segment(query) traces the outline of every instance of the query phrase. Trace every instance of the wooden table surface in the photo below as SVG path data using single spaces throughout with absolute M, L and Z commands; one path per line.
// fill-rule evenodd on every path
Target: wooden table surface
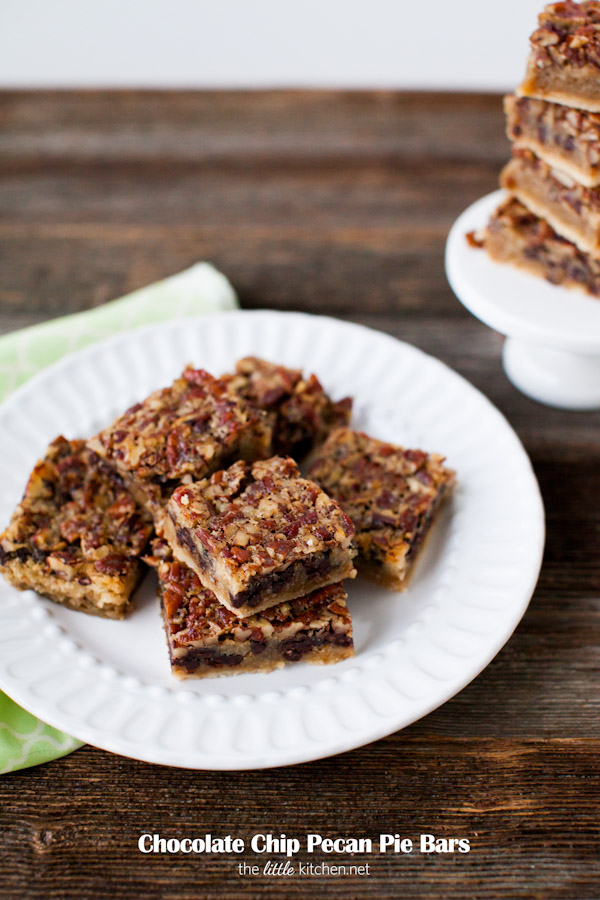
M 600 898 L 600 861 L 598 850 L 600 723 L 600 413 L 568 413 L 537 405 L 514 390 L 501 372 L 501 338 L 470 317 L 450 292 L 443 271 L 443 246 L 450 223 L 467 204 L 493 188 L 509 148 L 504 138 L 500 98 L 493 96 L 369 93 L 6 93 L 0 96 L 0 331 L 96 305 L 207 258 L 231 277 L 245 308 L 266 307 L 324 313 L 382 329 L 439 357 L 484 391 L 513 424 L 531 456 L 546 504 L 548 531 L 546 555 L 537 592 L 515 635 L 485 672 L 452 701 L 408 729 L 343 756 L 278 770 L 237 774 L 183 771 L 144 764 L 88 747 L 53 763 L 0 778 L 0 897 L 5 898 L 241 898 L 327 896 L 333 898 Z M 369 878 L 240 878 L 233 857 L 141 856 L 136 841 L 142 830 L 173 836 L 232 833 L 245 839 L 262 830 L 302 837 L 309 832 L 362 837 L 385 831 L 471 838 L 468 856 L 371 856 Z

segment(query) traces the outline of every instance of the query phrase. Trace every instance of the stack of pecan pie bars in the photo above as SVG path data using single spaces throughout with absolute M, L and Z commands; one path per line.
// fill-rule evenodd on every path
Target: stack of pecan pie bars
M 518 92 L 505 98 L 508 137 L 512 142 L 512 158 L 501 173 L 501 184 L 509 195 L 496 211 L 484 231 L 469 235 L 470 243 L 484 247 L 493 259 L 514 264 L 557 284 L 580 288 L 595 296 L 600 296 L 600 3 L 595 0 L 579 3 L 568 0 L 546 6 L 539 17 L 538 27 L 531 37 L 531 50 L 525 79 Z
M 56 438 L 31 474 L 24 496 L 0 540 L 0 570 L 17 589 L 32 589 L 74 610 L 119 619 L 129 610 L 133 591 L 147 564 L 156 570 L 172 672 L 179 677 L 198 677 L 239 672 L 267 671 L 297 660 L 330 664 L 353 654 L 353 630 L 343 580 L 356 577 L 356 567 L 392 588 L 402 588 L 437 511 L 453 485 L 454 473 L 443 466 L 443 457 L 390 445 L 349 428 L 352 400 L 332 401 L 316 377 L 253 357 L 238 361 L 234 372 L 217 378 L 203 370 L 187 367 L 175 381 L 132 407 L 90 441 Z M 309 477 L 302 477 L 297 464 L 311 454 Z

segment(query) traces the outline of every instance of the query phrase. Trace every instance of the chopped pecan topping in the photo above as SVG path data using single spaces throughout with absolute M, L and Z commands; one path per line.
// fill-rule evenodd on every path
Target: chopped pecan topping
M 269 460 L 256 462 L 251 466 L 241 461 L 203 481 L 176 489 L 169 503 L 168 511 L 179 529 L 196 538 L 209 553 L 224 557 L 230 570 L 243 572 L 248 580 L 255 573 L 264 573 L 308 556 L 343 545 L 349 546 L 354 533 L 352 524 L 339 505 L 313 482 L 301 477 L 296 463 L 290 458 L 275 457 Z
M 360 549 L 366 545 L 366 535 L 371 539 L 375 533 L 389 545 L 401 541 L 410 545 L 416 538 L 441 493 L 452 485 L 455 473 L 443 466 L 444 457 L 419 450 L 408 450 L 374 439 L 363 433 L 343 428 L 335 431 L 319 451 L 310 469 L 310 475 L 342 506 L 355 527 Z
M 95 568 L 101 573 L 109 575 L 123 575 L 128 571 L 129 563 L 128 557 L 123 554 L 110 553 L 95 562 Z
M 546 6 L 539 16 L 538 27 L 532 34 L 530 39 L 536 67 L 541 68 L 554 65 L 580 68 L 586 65 L 600 66 L 600 3 L 595 0 L 587 0 L 581 3 L 565 0 L 565 2 L 553 3 Z
M 166 499 L 177 485 L 187 478 L 202 478 L 235 457 L 254 459 L 267 455 L 271 437 L 265 414 L 232 395 L 226 384 L 203 370 L 188 367 L 171 386 L 155 392 L 142 402 L 133 406 L 112 425 L 89 442 L 89 446 L 114 465 L 140 493 L 151 508 Z
M 148 516 L 134 501 L 118 474 L 80 441 L 68 441 L 60 436 L 49 447 L 43 460 L 37 463 L 29 479 L 22 502 L 18 506 L 8 527 L 0 538 L 4 561 L 15 557 L 24 560 L 30 557 L 36 562 L 45 564 L 48 570 L 62 577 L 76 578 L 82 586 L 87 584 L 94 571 L 107 575 L 125 575 L 136 567 L 153 529 Z
M 333 403 L 314 374 L 305 378 L 300 370 L 291 369 L 254 357 L 247 357 L 237 362 L 235 374 L 222 376 L 233 395 L 239 397 L 267 414 L 273 430 L 272 452 L 281 455 L 289 455 L 299 458 L 308 452 L 318 443 L 322 442 L 333 428 L 349 423 L 353 400 L 349 397 Z

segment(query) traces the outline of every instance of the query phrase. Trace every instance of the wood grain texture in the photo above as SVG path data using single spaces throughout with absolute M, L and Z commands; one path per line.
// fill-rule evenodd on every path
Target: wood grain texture
M 74 92 L 0 94 L 0 332 L 96 305 L 207 257 L 229 274 L 247 308 L 297 309 L 338 316 L 387 331 L 441 358 L 482 389 L 512 422 L 532 457 L 547 509 L 548 539 L 541 579 L 529 610 L 512 639 L 484 673 L 455 699 L 403 732 L 341 757 L 269 772 L 195 773 L 141 764 L 88 747 L 62 760 L 0 779 L 0 896 L 2 900 L 99 898 L 302 897 L 326 892 L 331 898 L 534 898 L 592 900 L 600 895 L 598 840 L 600 725 L 600 413 L 565 413 L 536 405 L 514 390 L 500 371 L 501 339 L 468 315 L 452 295 L 443 273 L 443 246 L 450 223 L 467 204 L 494 187 L 506 152 L 500 98 L 487 96 L 277 92 L 240 94 Z M 235 858 L 142 857 L 135 844 L 142 830 L 172 836 L 233 833 L 244 838 L 264 829 L 301 837 L 310 831 L 372 837 L 386 830 L 414 837 L 423 831 L 472 839 L 472 852 L 465 856 L 372 856 L 370 878 L 239 878 Z

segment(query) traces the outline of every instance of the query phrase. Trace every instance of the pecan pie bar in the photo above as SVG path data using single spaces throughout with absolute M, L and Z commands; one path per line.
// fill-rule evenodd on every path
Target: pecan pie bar
M 593 187 L 600 184 L 600 115 L 571 108 L 537 99 L 507 95 L 504 101 L 507 124 L 507 135 L 517 148 L 530 150 L 550 166 L 562 170 L 586 187 Z
M 177 678 L 207 677 L 245 672 L 267 672 L 291 662 L 303 661 L 322 664 L 333 663 L 353 655 L 352 621 L 346 605 L 346 592 L 341 584 L 333 584 L 291 601 L 279 604 L 245 619 L 240 618 L 220 604 L 212 591 L 203 587 L 195 572 L 183 563 L 173 558 L 170 547 L 158 538 L 153 545 L 153 556 L 145 560 L 157 569 L 163 618 L 167 637 L 172 672 Z
M 313 482 L 301 477 L 293 459 L 275 457 L 249 466 L 241 461 L 203 481 L 176 489 L 168 504 L 163 523 L 164 533 L 176 556 L 195 571 L 204 585 L 214 591 L 219 601 L 231 611 L 243 617 L 355 575 L 353 561 L 356 551 L 353 542 L 354 528 L 342 509 Z
M 70 608 L 109 618 L 123 618 L 141 571 L 140 559 L 153 529 L 149 516 L 136 503 L 119 476 L 80 440 L 69 441 L 60 436 L 50 445 L 44 458 L 37 463 L 29 479 L 23 499 L 15 511 L 10 524 L 0 537 L 0 571 L 9 582 L 21 590 L 31 589 Z
M 505 167 L 501 174 L 501 185 L 540 218 L 544 218 L 555 231 L 575 244 L 583 251 L 600 258 L 600 188 L 586 188 L 558 169 L 552 169 L 528 150 L 515 150 L 513 158 Z
M 332 429 L 349 423 L 353 400 L 348 397 L 336 402 L 331 401 L 315 374 L 305 377 L 301 370 L 291 369 L 254 357 L 248 357 L 238 361 L 235 373 L 223 376 L 233 393 L 254 406 L 266 412 L 272 427 L 273 437 L 272 454 L 289 455 L 299 459 L 327 437 Z
M 518 92 L 522 96 L 530 96 L 600 113 L 600 3 L 595 0 L 579 3 L 566 1 L 548 4 L 539 16 L 538 27 L 530 39 L 531 49 L 525 79 Z
M 492 216 L 486 228 L 467 237 L 472 246 L 484 247 L 491 258 L 498 262 L 511 264 L 553 283 L 572 288 L 577 287 L 594 296 L 600 296 L 600 261 L 580 251 L 575 245 L 556 234 L 548 224 L 530 211 L 514 198 L 510 197 L 502 203 Z
M 160 517 L 165 504 L 175 487 L 185 482 L 200 479 L 238 458 L 253 460 L 267 456 L 271 440 L 270 430 L 262 412 L 231 396 L 225 384 L 204 371 L 188 367 L 171 386 L 157 391 L 128 410 L 108 428 L 87 443 L 89 447 L 113 465 L 126 482 L 137 500 L 149 509 L 155 517 Z
M 339 502 L 354 524 L 359 554 L 357 562 L 359 570 L 387 586 L 396 589 L 404 588 L 421 546 L 442 501 L 453 488 L 455 473 L 443 465 L 444 457 L 417 450 L 408 450 L 384 442 L 347 428 L 334 431 L 317 453 L 309 473 L 328 494 Z

